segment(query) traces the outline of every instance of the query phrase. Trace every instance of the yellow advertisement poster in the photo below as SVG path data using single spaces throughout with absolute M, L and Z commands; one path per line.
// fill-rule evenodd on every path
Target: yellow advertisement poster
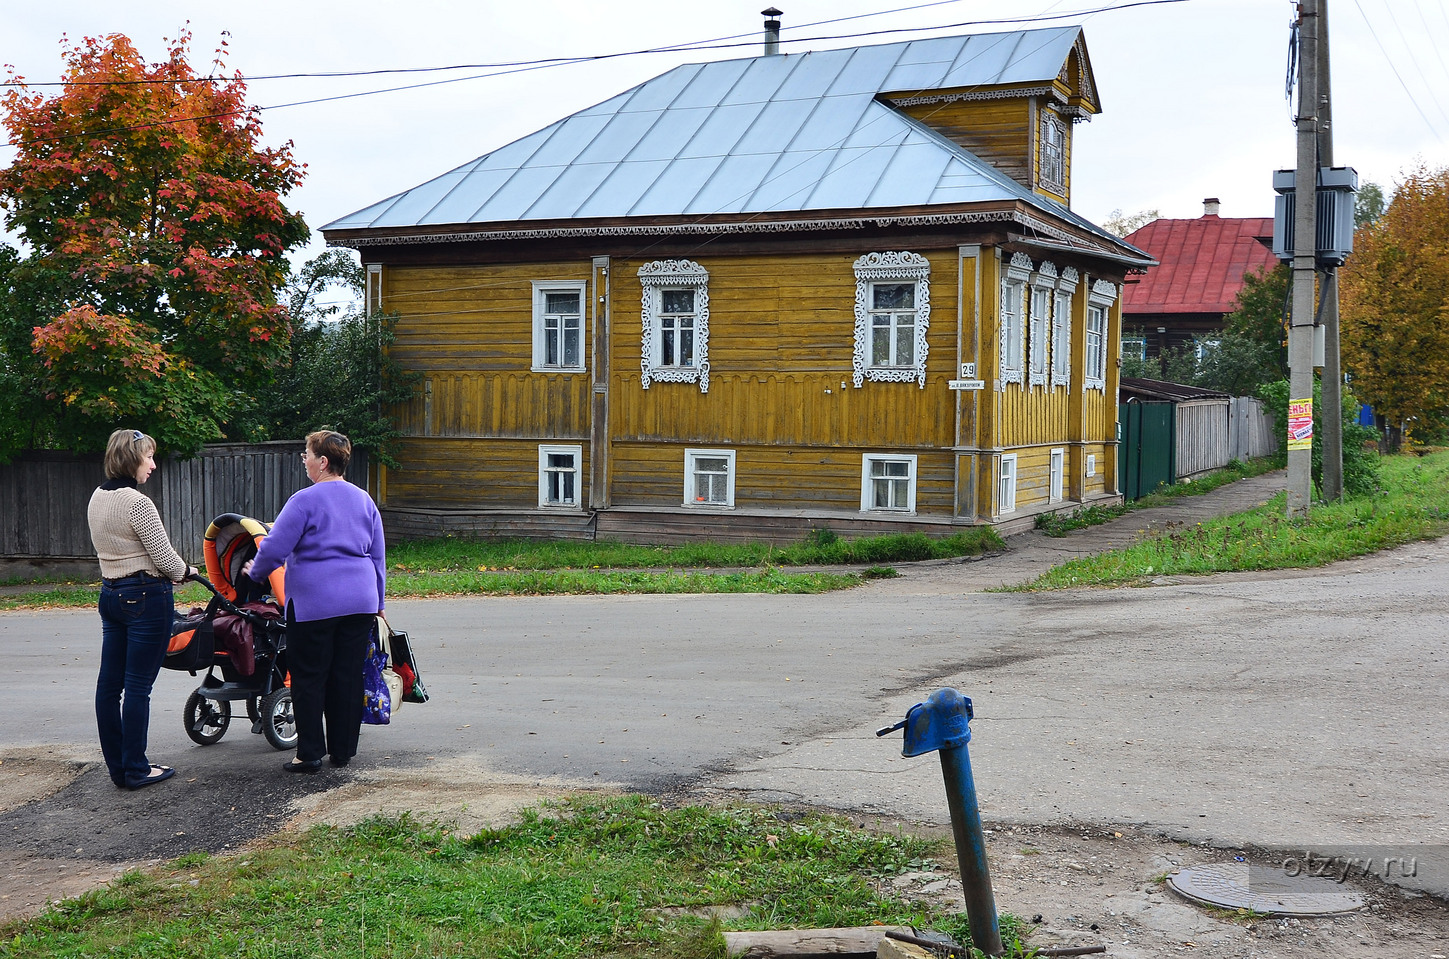
M 1313 436 L 1313 401 L 1311 397 L 1304 399 L 1290 399 L 1288 411 L 1288 450 L 1304 450 L 1311 449 Z

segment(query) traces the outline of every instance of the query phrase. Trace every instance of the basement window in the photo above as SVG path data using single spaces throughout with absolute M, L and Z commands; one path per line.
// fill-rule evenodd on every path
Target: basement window
M 913 454 L 889 455 L 865 454 L 863 458 L 861 511 L 866 512 L 881 511 L 915 513 L 917 456 Z
M 727 449 L 686 449 L 685 457 L 684 506 L 691 507 L 733 508 L 735 488 L 735 451 Z
M 580 483 L 582 447 L 578 445 L 540 445 L 539 450 L 539 508 L 555 508 L 580 509 Z

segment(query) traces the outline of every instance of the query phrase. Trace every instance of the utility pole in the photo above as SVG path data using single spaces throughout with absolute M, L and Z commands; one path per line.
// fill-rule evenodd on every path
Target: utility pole
M 1337 277 L 1338 268 L 1330 263 L 1323 271 L 1320 293 L 1320 306 L 1325 345 L 1322 385 L 1322 492 L 1325 502 L 1339 501 L 1343 494 L 1343 467 L 1342 376 L 1340 352 Z M 1333 134 L 1332 130 L 1328 0 L 1318 0 L 1317 61 L 1318 69 L 1316 81 L 1319 88 L 1318 163 L 1320 167 L 1333 167 Z
M 1301 0 L 1299 7 L 1299 101 L 1297 121 L 1297 160 L 1294 191 L 1294 239 L 1289 337 L 1290 390 L 1287 430 L 1288 461 L 1287 516 L 1293 518 L 1306 517 L 1312 497 L 1312 472 L 1313 336 L 1315 292 L 1317 179 L 1318 173 L 1318 46 L 1319 0 Z

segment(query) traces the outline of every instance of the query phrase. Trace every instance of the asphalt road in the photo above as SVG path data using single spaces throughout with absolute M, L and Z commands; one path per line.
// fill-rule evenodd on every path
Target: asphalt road
M 391 727 L 364 730 L 359 763 L 408 766 L 462 759 L 508 774 L 558 781 L 786 800 L 941 823 L 947 816 L 937 758 L 902 759 L 899 736 L 874 736 L 937 688 L 955 686 L 976 702 L 970 753 L 987 822 L 1140 824 L 1176 837 L 1283 849 L 1344 847 L 1414 856 L 1421 862 L 1414 885 L 1449 895 L 1449 713 L 1444 700 L 1449 681 L 1449 542 L 1424 543 L 1318 571 L 1159 581 L 1147 588 L 1029 594 L 980 592 L 984 586 L 1019 581 L 1070 552 L 1090 552 L 1132 538 L 1143 525 L 1193 521 L 1193 511 L 1226 511 L 1271 493 L 1271 476 L 1171 513 L 1137 514 L 1067 541 L 1018 537 L 1008 555 L 979 562 L 912 565 L 901 578 L 822 596 L 665 596 L 514 598 L 394 602 L 389 619 L 413 637 L 433 701 L 405 707 Z M 43 744 L 70 754 L 95 752 L 91 702 L 99 631 L 91 611 L 0 613 L 0 646 L 8 653 L 0 683 L 0 753 Z M 242 719 L 217 746 L 195 747 L 184 734 L 180 712 L 195 679 L 166 671 L 153 694 L 151 757 L 176 766 L 192 790 L 223 792 L 241 781 L 279 780 L 281 759 Z M 99 770 L 82 777 L 73 806 L 98 810 L 115 795 Z M 30 829 L 62 836 L 69 826 L 32 809 Z

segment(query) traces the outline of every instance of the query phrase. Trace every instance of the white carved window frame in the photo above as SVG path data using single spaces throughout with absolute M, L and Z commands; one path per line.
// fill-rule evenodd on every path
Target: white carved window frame
M 642 288 L 642 312 L 641 359 L 642 387 L 647 390 L 653 381 L 698 383 L 701 393 L 708 393 L 709 377 L 708 340 L 709 330 L 708 271 L 698 263 L 688 260 L 656 260 L 641 266 L 638 273 Z M 695 364 L 689 367 L 660 367 L 659 362 L 660 351 L 659 318 L 662 307 L 662 292 L 666 290 L 686 289 L 695 292 Z
M 1029 331 L 1028 350 L 1028 377 L 1030 386 L 1046 386 L 1049 378 L 1051 320 L 1053 311 L 1054 290 L 1058 276 L 1056 266 L 1050 262 L 1043 262 L 1030 280 L 1031 295 L 1028 316 Z
M 1033 268 L 1032 261 L 1023 253 L 1016 253 L 1006 266 L 1001 282 L 1000 325 L 1000 378 L 1003 383 L 1022 383 L 1025 363 L 1025 289 Z
M 1072 301 L 1079 282 L 1079 274 L 1075 268 L 1068 267 L 1063 270 L 1058 278 L 1053 296 L 1051 386 L 1056 387 L 1069 387 L 1071 368 L 1071 315 Z
M 925 384 L 927 349 L 927 335 L 930 314 L 929 285 L 930 263 L 925 257 L 911 252 L 874 252 L 863 255 L 854 262 L 856 282 L 855 313 L 855 340 L 853 358 L 853 386 L 861 389 L 865 380 L 884 382 L 908 382 L 915 380 L 923 390 Z M 878 282 L 915 283 L 915 355 L 913 365 L 908 367 L 872 367 L 869 362 L 871 341 L 870 293 L 872 284 Z
M 382 263 L 367 264 L 364 294 L 364 310 L 367 315 L 371 316 L 382 312 Z
M 1038 165 L 1040 185 L 1061 196 L 1065 196 L 1066 142 L 1066 125 L 1053 111 L 1043 109 L 1041 117 L 1039 140 L 1039 161 Z
M 1105 374 L 1108 357 L 1108 334 L 1110 327 L 1110 311 L 1118 297 L 1118 288 L 1114 283 L 1100 278 L 1092 285 L 1088 295 L 1087 347 L 1084 385 L 1086 389 L 1105 390 Z M 1095 337 L 1097 344 L 1094 351 L 1092 342 Z

